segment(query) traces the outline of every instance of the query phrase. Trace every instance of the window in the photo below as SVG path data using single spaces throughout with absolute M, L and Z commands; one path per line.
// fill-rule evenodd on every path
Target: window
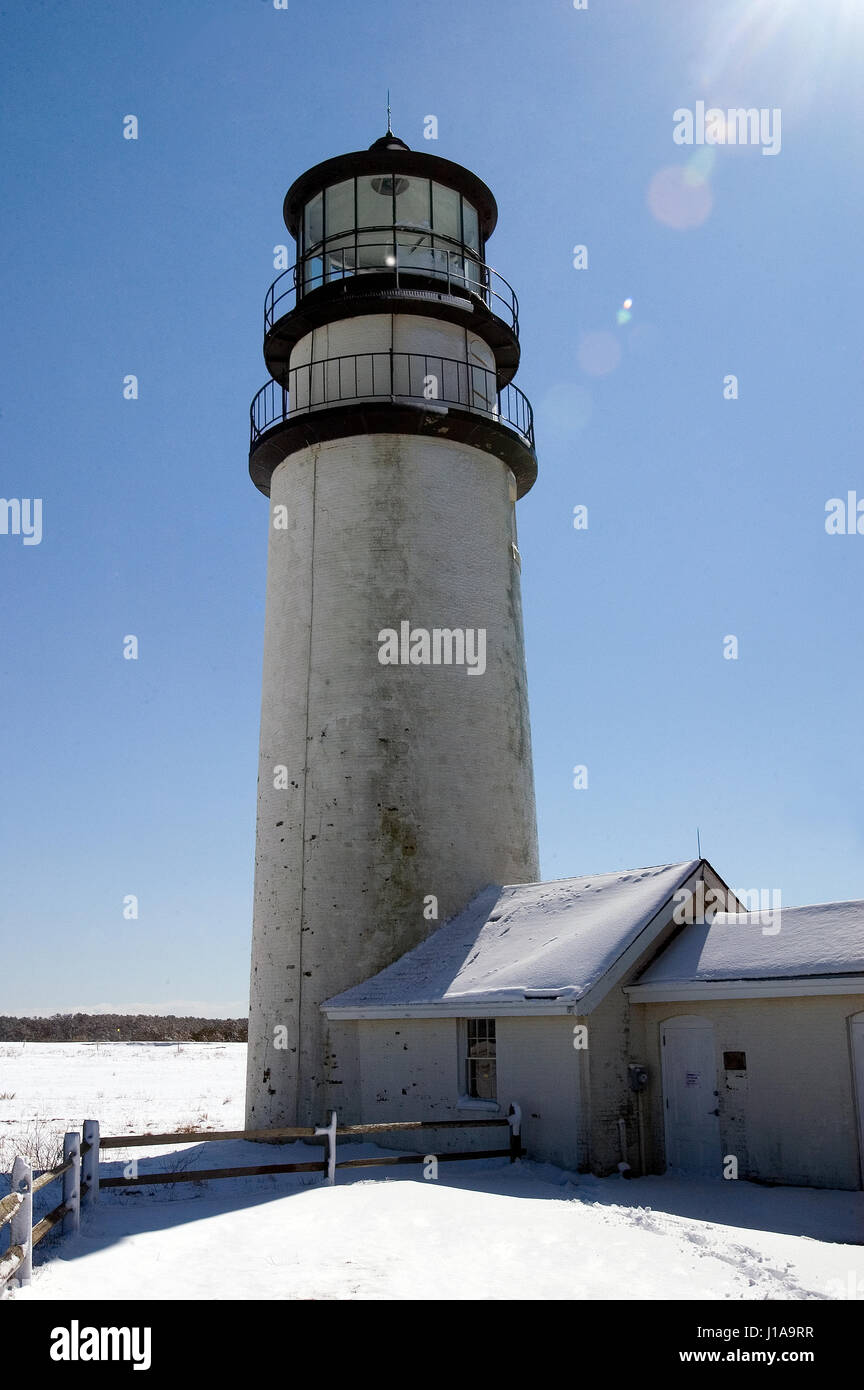
M 306 249 L 318 244 L 323 238 L 323 198 L 321 194 L 317 194 L 304 208 L 304 245 Z
M 397 224 L 431 231 L 430 181 L 425 179 L 413 178 L 409 180 L 401 180 L 397 182 L 395 202 L 395 218 Z
M 495 1101 L 497 1097 L 496 1059 L 496 1023 L 494 1019 L 467 1019 L 465 1023 L 465 1082 L 466 1094 L 468 1098 Z
M 457 242 L 461 241 L 460 208 L 460 201 L 458 192 L 438 183 L 432 184 L 433 203 L 433 224 L 435 232 L 447 237 Z
M 380 176 L 364 176 L 357 179 L 357 226 L 364 227 L 393 226 L 393 197 L 392 180 Z
M 463 237 L 465 245 L 479 252 L 480 243 L 479 236 L 479 224 L 477 212 L 472 206 L 463 199 Z
M 746 1071 L 746 1053 L 738 1051 L 724 1051 L 723 1056 L 724 1069 L 727 1071 Z
M 354 180 L 352 179 L 330 187 L 326 191 L 326 231 L 328 239 L 338 233 L 353 230 L 355 217 L 354 198 Z
M 304 207 L 301 256 L 305 262 L 300 279 L 303 293 L 331 281 L 366 272 L 378 272 L 394 267 L 461 285 L 484 299 L 488 297 L 485 272 L 480 260 L 481 242 L 477 211 L 455 190 L 423 178 L 383 172 L 335 183 L 309 200 Z

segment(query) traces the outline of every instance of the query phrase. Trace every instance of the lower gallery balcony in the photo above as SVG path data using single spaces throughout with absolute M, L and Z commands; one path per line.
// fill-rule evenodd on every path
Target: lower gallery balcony
M 532 408 L 524 394 L 511 383 L 499 390 L 495 371 L 463 360 L 418 353 L 377 351 L 345 355 L 307 363 L 290 369 L 284 386 L 271 379 L 256 395 L 251 405 L 250 473 L 257 486 L 267 494 L 272 470 L 289 454 L 319 441 L 360 433 L 420 433 L 437 435 L 472 445 L 500 458 L 515 473 L 518 497 L 529 490 L 537 473 Z

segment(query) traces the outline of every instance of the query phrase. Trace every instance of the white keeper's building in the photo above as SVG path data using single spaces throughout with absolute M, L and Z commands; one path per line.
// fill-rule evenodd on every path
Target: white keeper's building
M 626 1162 L 633 1173 L 668 1171 L 721 1176 L 734 1158 L 736 1176 L 780 1183 L 852 1189 L 862 1185 L 864 1094 L 864 901 L 714 916 L 710 923 L 676 923 L 688 893 L 727 890 L 708 862 L 699 860 L 634 871 L 485 889 L 459 914 L 386 970 L 326 1001 L 335 1108 L 368 1121 L 505 1114 L 514 1100 L 522 1107 L 524 1143 L 531 1157 L 604 1175 Z M 468 1131 L 450 1131 L 441 1151 L 482 1143 Z

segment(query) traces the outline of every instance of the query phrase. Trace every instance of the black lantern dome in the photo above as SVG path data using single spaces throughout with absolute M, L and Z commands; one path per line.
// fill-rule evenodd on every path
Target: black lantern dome
M 408 152 L 410 149 L 392 130 L 388 129 L 387 133 L 374 142 L 369 148 L 371 152 L 383 149 L 397 149 Z

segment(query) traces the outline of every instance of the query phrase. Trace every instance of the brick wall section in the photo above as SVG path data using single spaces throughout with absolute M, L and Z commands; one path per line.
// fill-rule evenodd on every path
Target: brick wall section
M 627 996 L 616 986 L 585 1020 L 588 1028 L 588 1061 L 591 1095 L 591 1112 L 588 1163 L 590 1170 L 601 1175 L 615 1172 L 621 1157 L 618 1121 L 623 1116 L 626 1126 L 626 1161 L 638 1172 L 638 1125 L 635 1093 L 630 1090 L 627 1077 L 627 1065 L 631 1062 L 644 1062 L 641 1020 L 633 1020 Z

